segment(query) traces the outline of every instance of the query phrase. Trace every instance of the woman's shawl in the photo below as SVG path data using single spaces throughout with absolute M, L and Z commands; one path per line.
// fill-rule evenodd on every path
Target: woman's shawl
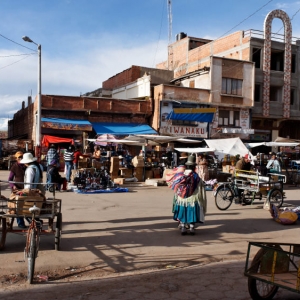
M 175 193 L 176 194 L 181 197 L 184 198 L 190 197 L 194 192 L 198 186 L 200 179 L 199 175 L 195 172 L 192 172 L 188 174 L 184 174 L 185 168 L 183 167 L 179 167 L 175 169 L 174 168 L 173 172 L 166 175 L 166 181 L 168 185 Z

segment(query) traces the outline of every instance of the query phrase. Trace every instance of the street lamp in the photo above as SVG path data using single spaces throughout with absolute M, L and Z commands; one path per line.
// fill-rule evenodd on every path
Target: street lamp
M 22 39 L 27 42 L 34 43 L 36 46 L 37 44 L 38 54 L 38 82 L 37 91 L 38 95 L 37 102 L 37 106 L 36 125 L 36 146 L 39 147 L 40 147 L 41 141 L 41 45 L 36 43 L 27 36 L 23 36 Z

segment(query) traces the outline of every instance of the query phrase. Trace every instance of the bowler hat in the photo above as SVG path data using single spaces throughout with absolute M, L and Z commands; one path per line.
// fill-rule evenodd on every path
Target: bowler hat
M 195 155 L 191 155 L 187 157 L 189 158 L 188 159 L 186 163 L 184 164 L 187 165 L 196 165 L 196 156 Z

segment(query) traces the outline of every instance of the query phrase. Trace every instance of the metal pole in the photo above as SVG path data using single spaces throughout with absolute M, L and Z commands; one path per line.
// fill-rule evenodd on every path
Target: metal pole
M 37 112 L 37 120 L 36 127 L 37 125 L 36 136 L 36 146 L 40 146 L 41 144 L 41 46 L 42 45 L 38 44 L 38 83 L 38 87 Z

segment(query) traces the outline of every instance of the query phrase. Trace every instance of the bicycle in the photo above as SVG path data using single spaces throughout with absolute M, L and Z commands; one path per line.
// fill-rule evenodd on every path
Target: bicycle
M 40 220 L 36 220 L 35 215 L 39 213 L 40 212 L 40 208 L 35 205 L 37 203 L 34 203 L 33 207 L 29 208 L 30 213 L 32 214 L 32 218 L 29 227 L 27 231 L 26 240 L 26 245 L 24 251 L 24 256 L 25 260 L 27 257 L 28 267 L 28 274 L 27 278 L 29 283 L 31 284 L 33 280 L 35 264 L 35 261 L 38 255 L 39 246 L 40 238 L 40 234 L 42 227 L 42 221 Z

